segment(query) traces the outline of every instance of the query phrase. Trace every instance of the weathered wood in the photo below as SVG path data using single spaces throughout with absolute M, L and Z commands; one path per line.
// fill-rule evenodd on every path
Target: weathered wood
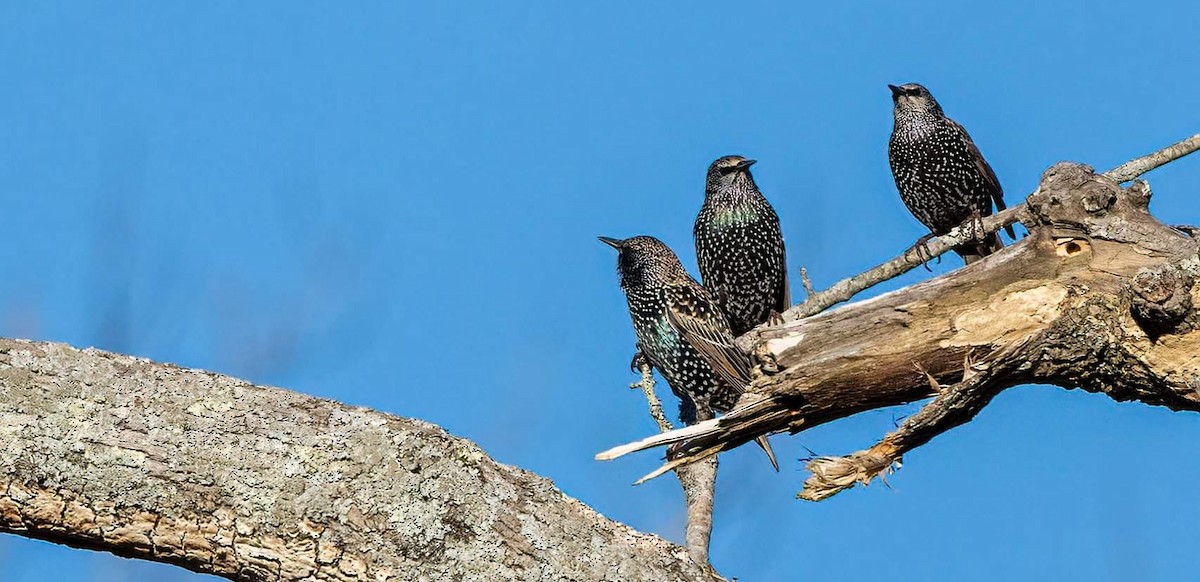
M 859 412 L 941 395 L 877 446 L 846 458 L 818 459 L 809 465 L 817 474 L 801 497 L 821 498 L 882 473 L 909 450 L 968 420 L 1001 389 L 1025 383 L 1042 383 L 1103 393 L 1117 400 L 1136 400 L 1177 410 L 1200 411 L 1200 332 L 1195 311 L 1180 313 L 1180 305 L 1194 306 L 1197 291 L 1191 284 L 1200 269 L 1197 240 L 1156 221 L 1148 212 L 1149 188 L 1139 182 L 1127 189 L 1082 165 L 1060 164 L 1050 168 L 1022 213 L 1032 235 L 984 260 L 941 277 L 811 317 L 755 330 L 738 340 L 756 356 L 761 373 L 736 408 L 724 417 L 604 452 L 602 459 L 671 442 L 685 454 L 672 464 L 690 462 L 773 432 L 796 432 Z M 1176 288 L 1143 293 L 1139 302 L 1163 299 L 1162 309 L 1176 314 L 1168 329 L 1146 329 L 1133 315 L 1134 279 L 1141 273 L 1158 268 L 1179 274 L 1170 280 Z
M 0 531 L 181 566 L 242 581 L 399 580 L 720 580 L 710 568 L 691 561 L 683 548 L 609 520 L 554 488 L 548 480 L 494 461 L 472 443 L 425 422 L 400 418 L 213 374 L 104 352 L 37 342 L 0 340 Z
M 899 256 L 856 275 L 841 280 L 821 292 L 814 292 L 805 270 L 801 268 L 801 274 L 807 294 L 806 301 L 788 309 L 784 316 L 785 321 L 809 317 L 848 300 L 863 291 L 915 268 L 967 242 L 982 239 L 982 235 L 993 233 L 1023 219 L 1026 209 L 1022 203 L 977 221 L 971 220 L 939 237 L 933 237 L 925 243 L 912 247 Z M 1130 181 L 1149 171 L 1200 150 L 1200 133 L 1141 157 L 1129 161 L 1104 173 L 1104 176 L 1119 184 Z

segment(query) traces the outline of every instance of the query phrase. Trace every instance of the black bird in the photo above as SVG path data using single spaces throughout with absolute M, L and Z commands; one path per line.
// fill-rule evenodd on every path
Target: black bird
M 993 202 L 998 210 L 1004 210 L 1003 191 L 995 174 L 963 126 L 947 117 L 931 93 L 922 85 L 911 83 L 899 86 L 889 85 L 894 103 L 894 127 L 889 143 L 889 162 L 901 198 L 913 215 L 932 231 L 917 244 L 922 245 L 933 236 L 941 236 L 970 218 L 978 219 L 991 214 Z M 980 241 L 966 244 L 955 249 L 968 265 L 1003 247 L 997 234 L 993 233 Z M 1015 238 L 1012 228 L 1007 227 L 1008 236 Z
M 719 158 L 710 165 L 707 174 L 704 203 L 695 222 L 693 231 L 700 274 L 704 285 L 717 299 L 728 319 L 734 336 L 739 336 L 788 309 L 790 302 L 784 243 L 777 214 L 759 190 L 749 170 L 756 161 L 733 155 Z
M 689 425 L 712 417 L 713 412 L 725 412 L 732 408 L 750 381 L 750 362 L 748 356 L 736 347 L 726 318 L 709 292 L 688 274 L 673 251 L 658 239 L 646 235 L 622 240 L 605 237 L 599 239 L 619 251 L 618 270 L 636 335 L 638 353 L 660 372 L 680 401 L 680 420 Z M 763 436 L 756 440 L 767 454 L 773 466 L 778 467 L 773 451 Z

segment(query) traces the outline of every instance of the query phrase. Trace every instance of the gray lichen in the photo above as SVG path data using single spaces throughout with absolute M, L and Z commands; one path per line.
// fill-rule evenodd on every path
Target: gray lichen
M 91 350 L 44 343 L 0 339 L 0 530 L 167 563 L 238 580 L 718 580 L 714 571 L 690 561 L 684 549 L 605 518 L 533 474 L 495 462 L 474 444 L 452 436 L 434 425 L 248 383 L 220 375 Z

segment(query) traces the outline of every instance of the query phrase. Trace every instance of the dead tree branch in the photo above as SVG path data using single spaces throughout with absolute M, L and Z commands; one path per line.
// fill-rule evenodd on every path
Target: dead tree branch
M 934 393 L 934 398 L 891 433 L 870 448 L 844 457 L 819 457 L 809 461 L 807 467 L 811 473 L 798 497 L 810 501 L 822 500 L 851 487 L 856 483 L 865 484 L 899 466 L 905 453 L 928 442 L 938 435 L 971 420 L 1004 387 L 995 381 L 1008 371 L 999 367 L 1007 363 L 1021 360 L 1019 353 L 1026 344 L 1022 342 L 991 358 L 986 362 L 971 362 L 969 355 L 963 364 L 963 379 L 954 385 L 943 386 L 931 375 L 927 376 Z
M 685 535 L 685 545 L 691 558 L 701 564 L 708 564 L 712 528 L 716 478 L 718 465 L 716 456 L 712 456 L 699 462 L 679 467 L 675 471 L 684 492 L 687 509 L 687 523 Z M 675 429 L 664 414 L 662 405 L 654 390 L 655 383 L 651 366 L 644 358 L 639 358 L 634 360 L 641 376 L 639 381 L 631 385 L 631 388 L 640 388 L 648 403 L 649 413 L 663 434 Z
M 666 467 L 682 465 L 774 432 L 796 432 L 867 410 L 926 399 L 936 385 L 936 398 L 876 446 L 845 458 L 819 458 L 809 465 L 815 471 L 801 497 L 819 499 L 885 472 L 906 453 L 944 431 L 969 420 L 1001 390 L 1019 384 L 1040 383 L 1101 393 L 1120 401 L 1133 400 L 1178 410 L 1200 411 L 1200 313 L 1196 312 L 1200 245 L 1196 240 L 1156 220 L 1149 212 L 1150 188 L 1140 181 L 1122 190 L 1117 181 L 1194 150 L 1197 137 L 1112 171 L 1115 178 L 1096 174 L 1088 167 L 1063 162 L 1047 170 L 1037 191 L 1022 205 L 990 218 L 984 225 L 993 232 L 1018 215 L 1031 235 L 982 261 L 925 282 L 798 320 L 794 307 L 791 320 L 779 326 L 755 329 L 738 340 L 756 360 L 760 373 L 736 408 L 720 418 L 611 449 L 597 456 L 610 459 L 640 449 L 672 443 L 681 454 Z M 960 243 L 954 233 L 931 243 L 937 253 Z
M 785 321 L 805 318 L 821 312 L 835 305 L 849 300 L 862 291 L 903 274 L 965 243 L 976 239 L 980 236 L 994 233 L 1015 222 L 1026 223 L 1025 205 L 1021 204 L 982 219 L 982 234 L 973 220 L 960 225 L 944 236 L 930 239 L 918 254 L 915 246 L 899 256 L 855 276 L 839 281 L 826 290 L 814 294 L 810 292 L 805 302 L 789 309 L 784 315 Z M 1151 154 L 1129 161 L 1103 175 L 1120 184 L 1130 181 L 1147 172 L 1200 149 L 1200 133 Z
M 0 531 L 174 565 L 239 581 L 460 580 L 720 580 L 710 567 L 692 561 L 683 548 L 609 520 L 554 488 L 548 480 L 494 461 L 472 443 L 427 424 L 204 372 L 98 351 L 37 342 L 0 340 Z
M 1184 140 L 1155 152 L 1125 163 L 1103 174 L 1119 184 L 1133 180 L 1150 171 L 1177 159 L 1200 150 L 1200 134 L 1196 134 Z

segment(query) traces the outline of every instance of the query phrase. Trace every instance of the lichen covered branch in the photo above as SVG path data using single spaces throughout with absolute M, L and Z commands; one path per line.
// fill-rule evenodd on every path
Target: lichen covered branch
M 640 375 L 639 381 L 631 384 L 629 388 L 636 388 L 640 389 L 647 401 L 649 414 L 663 433 L 673 431 L 674 427 L 665 415 L 661 401 L 655 392 L 655 383 L 651 366 L 644 359 L 638 358 L 636 367 Z
M 548 480 L 494 461 L 471 442 L 450 435 L 434 425 L 147 360 L 41 342 L 0 340 L 0 531 L 175 565 L 237 581 L 466 580 L 561 579 L 584 580 L 720 580 L 710 567 L 691 560 L 683 548 L 609 520 L 557 490 Z

